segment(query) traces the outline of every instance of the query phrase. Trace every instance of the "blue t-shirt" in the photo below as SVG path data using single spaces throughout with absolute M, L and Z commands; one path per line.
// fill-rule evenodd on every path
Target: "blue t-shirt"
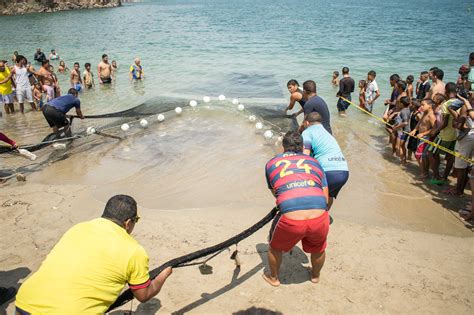
M 305 116 L 312 112 L 316 112 L 320 114 L 322 120 L 322 124 L 327 131 L 331 134 L 332 134 L 332 132 L 330 124 L 330 113 L 328 107 L 326 103 L 321 97 L 317 96 L 312 97 L 306 101 L 303 108 Z
M 320 124 L 316 124 L 309 127 L 302 133 L 304 144 L 304 148 L 312 150 L 311 156 L 315 158 L 320 164 L 325 172 L 330 171 L 349 171 L 348 166 L 345 158 L 335 138 Z
M 68 95 L 61 96 L 57 98 L 50 100 L 47 104 L 53 107 L 54 107 L 61 112 L 65 114 L 71 109 L 74 107 L 76 108 L 80 108 L 80 100 L 76 97 L 70 94 L 66 94 Z

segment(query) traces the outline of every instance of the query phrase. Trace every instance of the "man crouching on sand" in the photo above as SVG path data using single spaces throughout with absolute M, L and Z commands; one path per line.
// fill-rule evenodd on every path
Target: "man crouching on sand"
M 139 219 L 137 212 L 137 203 L 132 197 L 124 195 L 116 195 L 107 202 L 102 217 L 90 221 L 77 224 L 67 231 L 48 255 L 38 271 L 25 281 L 20 288 L 16 298 L 16 308 L 17 314 L 103 314 L 116 299 L 126 283 L 132 291 L 134 296 L 141 302 L 147 301 L 159 293 L 165 281 L 172 272 L 170 267 L 164 270 L 154 279 L 150 280 L 148 267 L 149 258 L 143 247 L 130 235 Z
M 304 252 L 311 254 L 311 280 L 314 284 L 319 282 L 320 272 L 323 266 L 325 259 L 326 240 L 329 229 L 328 198 L 328 189 L 325 174 L 317 160 L 302 153 L 303 149 L 303 138 L 298 132 L 291 131 L 285 134 L 283 141 L 284 153 L 277 155 L 266 164 L 266 177 L 268 185 L 275 197 L 279 212 L 272 225 L 270 236 L 268 256 L 270 268 L 270 274 L 263 274 L 264 280 L 275 287 L 280 285 L 278 274 L 282 259 L 282 252 L 289 252 L 301 239 Z

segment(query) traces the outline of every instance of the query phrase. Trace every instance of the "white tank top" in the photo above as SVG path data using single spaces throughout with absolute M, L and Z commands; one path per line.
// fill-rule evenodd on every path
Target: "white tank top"
M 25 66 L 21 68 L 15 65 L 15 81 L 17 88 L 31 88 L 31 87 L 28 76 L 28 72 Z

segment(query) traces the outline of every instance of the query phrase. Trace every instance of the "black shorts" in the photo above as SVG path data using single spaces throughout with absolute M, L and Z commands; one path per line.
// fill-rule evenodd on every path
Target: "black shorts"
M 347 181 L 349 177 L 349 172 L 347 171 L 327 171 L 329 172 L 325 172 L 326 177 L 328 186 L 329 194 L 330 197 L 337 198 L 337 196 L 339 192 L 345 184 Z
M 108 78 L 101 79 L 102 83 L 105 84 L 111 84 L 112 82 L 112 78 L 110 77 Z
M 338 112 L 345 111 L 349 108 L 350 104 L 349 102 L 342 100 L 344 99 L 339 98 L 338 103 L 337 101 L 337 106 Z
M 69 122 L 65 114 L 61 112 L 54 107 L 47 104 L 43 107 L 43 114 L 48 123 L 50 127 L 54 127 L 61 128 L 69 125 Z

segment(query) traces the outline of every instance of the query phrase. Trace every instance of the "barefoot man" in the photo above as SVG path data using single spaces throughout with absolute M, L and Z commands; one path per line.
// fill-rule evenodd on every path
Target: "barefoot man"
M 279 212 L 272 225 L 269 244 L 268 259 L 270 267 L 270 274 L 264 273 L 263 277 L 266 282 L 275 287 L 280 285 L 278 274 L 282 259 L 282 252 L 289 252 L 301 239 L 304 252 L 310 253 L 312 266 L 310 279 L 314 283 L 319 282 L 320 272 L 323 266 L 325 259 L 326 240 L 329 229 L 328 198 L 328 189 L 325 174 L 318 161 L 311 157 L 303 154 L 303 138 L 297 131 L 291 131 L 284 134 L 283 145 L 284 153 L 277 155 L 266 164 L 266 177 L 268 185 L 275 197 Z
M 110 84 L 112 81 L 111 75 L 112 73 L 112 68 L 110 64 L 108 62 L 108 58 L 107 54 L 103 54 L 102 56 L 102 60 L 98 65 L 98 79 L 100 84 Z

